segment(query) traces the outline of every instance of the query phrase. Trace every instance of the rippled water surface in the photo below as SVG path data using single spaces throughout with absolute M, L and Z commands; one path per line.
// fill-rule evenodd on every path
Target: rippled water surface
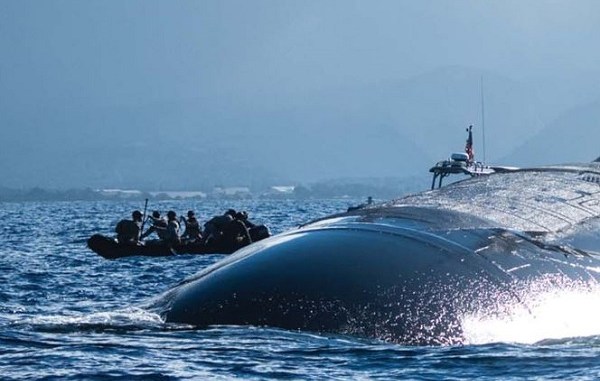
M 222 255 L 162 257 L 158 258 L 134 257 L 112 261 L 105 260 L 87 249 L 85 240 L 94 233 L 112 234 L 115 223 L 143 205 L 131 202 L 49 202 L 45 203 L 0 203 L 0 332 L 0 379 L 158 379 L 263 379 L 267 378 L 332 379 L 591 379 L 600 379 L 600 316 L 581 316 L 598 302 L 596 294 L 582 299 L 579 306 L 569 306 L 570 315 L 559 317 L 566 308 L 559 307 L 545 317 L 551 329 L 538 333 L 533 342 L 527 334 L 540 325 L 540 321 L 520 320 L 488 323 L 475 322 L 471 330 L 481 333 L 478 344 L 449 347 L 409 347 L 343 336 L 327 336 L 254 327 L 215 327 L 205 330 L 164 324 L 159 318 L 137 306 L 188 276 L 221 259 Z M 274 233 L 282 232 L 309 220 L 342 210 L 359 202 L 350 200 L 322 200 L 318 201 L 250 201 L 220 202 L 178 201 L 155 203 L 150 209 L 185 211 L 194 208 L 202 221 L 230 207 L 248 210 L 254 222 L 267 224 Z M 556 332 L 577 325 L 587 325 L 585 337 L 569 337 Z M 583 305 L 582 314 L 575 313 Z

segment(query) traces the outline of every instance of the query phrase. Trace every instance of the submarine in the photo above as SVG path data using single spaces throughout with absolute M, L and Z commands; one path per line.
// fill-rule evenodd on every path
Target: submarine
M 153 300 L 148 308 L 160 314 L 167 323 L 183 323 L 202 328 L 217 325 L 251 325 L 332 334 L 351 335 L 409 345 L 451 345 L 464 343 L 462 322 L 465 316 L 477 314 L 500 316 L 516 305 L 528 306 L 535 294 L 552 290 L 594 288 L 600 280 L 600 162 L 503 170 L 472 177 L 438 188 L 322 218 L 250 245 L 178 284 Z

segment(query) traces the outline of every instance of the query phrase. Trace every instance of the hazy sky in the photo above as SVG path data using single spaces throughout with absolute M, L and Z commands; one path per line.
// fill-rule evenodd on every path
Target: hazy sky
M 0 75 L 3 106 L 37 101 L 60 102 L 73 99 L 95 103 L 132 103 L 216 95 L 252 98 L 261 93 L 276 94 L 354 83 L 370 83 L 408 77 L 443 65 L 463 65 L 491 70 L 515 77 L 525 77 L 559 71 L 599 71 L 600 2 L 575 0 L 555 1 L 301 1 L 205 1 L 121 1 L 1 0 L 0 5 Z
M 295 1 L 205 0 L 187 1 L 121 0 L 117 1 L 47 0 L 0 0 L 0 137 L 14 145 L 25 144 L 48 138 L 47 128 L 55 132 L 71 128 L 68 117 L 49 126 L 43 126 L 47 116 L 69 110 L 86 110 L 190 101 L 231 112 L 231 108 L 252 110 L 261 107 L 284 110 L 316 94 L 352 87 L 385 85 L 407 79 L 440 67 L 461 66 L 540 84 L 542 91 L 557 86 L 583 101 L 592 101 L 600 71 L 600 1 L 567 0 L 561 1 L 455 1 Z M 549 94 L 542 100 L 555 109 L 561 99 L 572 97 Z M 584 76 L 591 78 L 589 88 L 581 89 Z M 572 85 L 574 76 L 580 81 Z

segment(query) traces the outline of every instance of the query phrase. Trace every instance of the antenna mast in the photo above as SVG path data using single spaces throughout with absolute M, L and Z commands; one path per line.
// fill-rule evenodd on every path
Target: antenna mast
M 486 163 L 486 148 L 485 127 L 485 116 L 484 97 L 483 76 L 482 74 L 481 79 L 480 85 L 481 93 L 481 118 L 483 141 L 483 162 Z

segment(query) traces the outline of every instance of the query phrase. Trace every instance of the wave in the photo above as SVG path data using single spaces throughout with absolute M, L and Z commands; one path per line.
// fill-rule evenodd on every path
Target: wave
M 72 315 L 38 315 L 30 317 L 9 320 L 9 325 L 13 326 L 28 326 L 29 330 L 41 332 L 66 333 L 71 332 L 94 331 L 129 331 L 162 328 L 166 325 L 158 315 L 143 309 L 135 307 L 129 307 L 112 311 Z

